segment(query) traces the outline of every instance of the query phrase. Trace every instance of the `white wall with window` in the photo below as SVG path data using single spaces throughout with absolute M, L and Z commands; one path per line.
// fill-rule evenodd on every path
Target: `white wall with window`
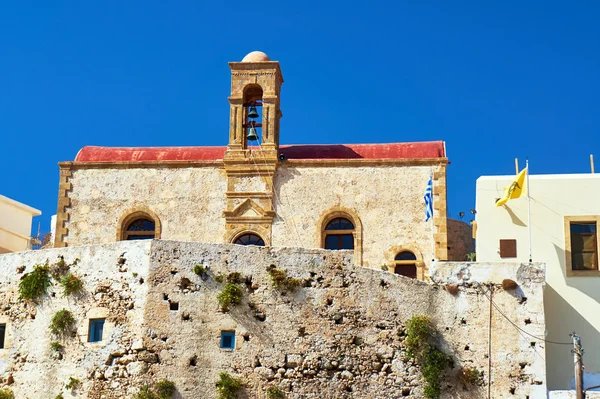
M 598 258 L 600 219 L 600 174 L 564 174 L 560 175 L 530 175 L 532 258 L 534 262 L 545 262 L 547 266 L 544 299 L 547 334 L 546 339 L 561 342 L 570 342 L 569 334 L 575 331 L 581 336 L 585 352 L 584 361 L 589 379 L 594 374 L 600 375 L 600 272 L 598 268 Z M 476 198 L 476 213 L 477 229 L 476 244 L 477 260 L 485 262 L 500 261 L 512 262 L 516 261 L 527 262 L 529 258 L 528 205 L 526 196 L 512 200 L 502 207 L 495 207 L 496 199 L 502 197 L 504 187 L 509 185 L 515 176 L 484 176 L 477 179 Z M 573 359 L 570 346 L 545 343 L 548 389 L 567 389 L 573 381 Z M 526 330 L 527 325 L 518 325 Z

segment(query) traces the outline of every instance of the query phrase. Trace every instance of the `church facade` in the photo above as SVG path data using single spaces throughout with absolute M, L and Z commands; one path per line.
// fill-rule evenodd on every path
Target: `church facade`
M 280 145 L 281 89 L 283 78 L 279 63 L 260 52 L 251 52 L 240 62 L 230 62 L 231 76 L 229 140 L 227 147 L 110 148 L 106 147 L 83 147 L 72 162 L 61 162 L 55 247 L 106 243 L 114 241 L 156 238 L 171 240 L 281 247 L 317 248 L 354 250 L 354 263 L 367 267 L 387 269 L 409 277 L 427 279 L 430 260 L 463 260 L 473 245 L 468 224 L 447 219 L 446 184 L 447 159 L 444 142 L 343 145 Z M 434 221 L 425 222 L 423 193 L 431 176 L 433 184 Z M 447 235 L 450 223 L 455 234 Z

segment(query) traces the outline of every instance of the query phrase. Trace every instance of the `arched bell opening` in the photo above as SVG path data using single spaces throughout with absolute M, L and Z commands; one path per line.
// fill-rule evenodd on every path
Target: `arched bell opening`
M 245 87 L 244 92 L 243 108 L 244 110 L 244 121 L 243 125 L 244 129 L 244 148 L 248 148 L 249 145 L 259 145 L 262 143 L 263 109 L 263 90 L 258 84 L 251 84 Z

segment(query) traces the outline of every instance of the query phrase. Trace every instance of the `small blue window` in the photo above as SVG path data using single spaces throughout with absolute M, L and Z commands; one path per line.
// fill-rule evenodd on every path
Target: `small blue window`
M 233 350 L 235 347 L 235 332 L 233 331 L 222 331 L 221 334 L 220 348 Z
M 5 338 L 6 328 L 6 324 L 0 324 L 0 349 L 3 349 L 5 344 Z
M 89 342 L 98 342 L 102 341 L 103 330 L 105 319 L 92 319 L 91 321 L 90 319 L 89 338 Z

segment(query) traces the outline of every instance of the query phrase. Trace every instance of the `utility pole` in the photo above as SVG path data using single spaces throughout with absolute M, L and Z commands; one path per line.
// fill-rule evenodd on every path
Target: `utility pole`
M 573 349 L 572 351 L 574 355 L 575 373 L 576 399 L 585 399 L 583 387 L 583 364 L 582 360 L 583 350 L 581 346 L 581 340 L 579 336 L 574 332 L 571 335 L 573 342 Z

